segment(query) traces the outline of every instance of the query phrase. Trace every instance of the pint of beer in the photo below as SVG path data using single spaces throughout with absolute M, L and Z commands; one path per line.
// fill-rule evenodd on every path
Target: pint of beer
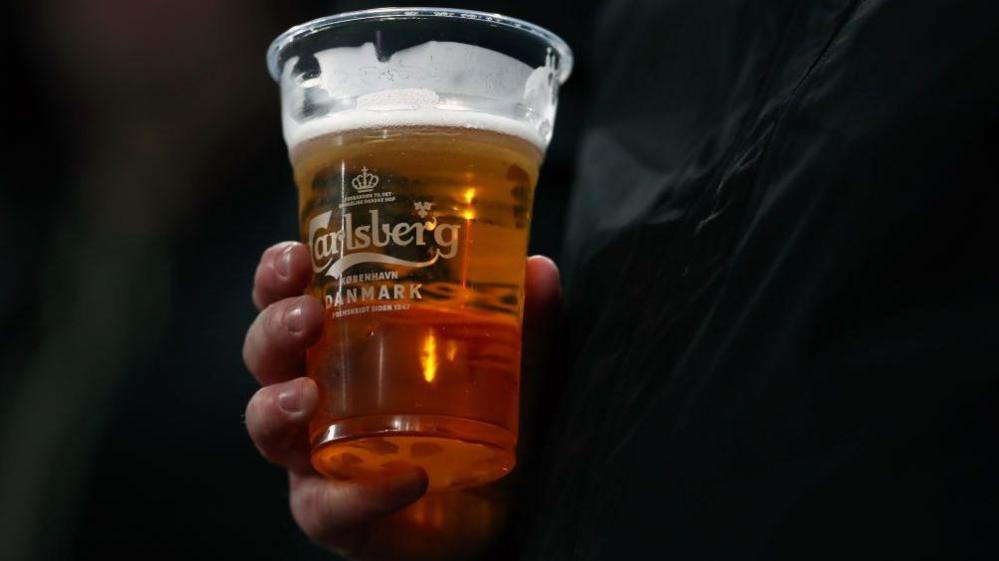
M 301 236 L 311 252 L 314 275 L 309 291 L 325 304 L 323 339 L 307 354 L 307 371 L 320 387 L 320 409 L 310 428 L 314 467 L 330 477 L 354 478 L 408 464 L 421 465 L 429 474 L 431 491 L 478 485 L 502 477 L 514 467 L 517 435 L 525 261 L 534 187 L 553 125 L 559 85 L 568 77 L 572 61 L 568 46 L 550 32 L 520 20 L 478 12 L 430 9 L 378 9 L 323 18 L 291 29 L 272 43 L 267 62 L 281 87 L 283 126 L 298 189 Z

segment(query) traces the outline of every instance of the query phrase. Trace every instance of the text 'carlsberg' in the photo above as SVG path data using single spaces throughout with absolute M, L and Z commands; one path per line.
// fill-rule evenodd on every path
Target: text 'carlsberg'
M 314 272 L 319 273 L 326 269 L 325 275 L 339 279 L 343 273 L 353 266 L 365 263 L 377 263 L 417 268 L 433 265 L 439 258 L 450 259 L 458 253 L 458 235 L 461 225 L 453 224 L 438 224 L 436 218 L 426 222 L 419 220 L 414 222 L 382 223 L 377 209 L 372 209 L 368 211 L 369 222 L 355 226 L 354 218 L 350 212 L 344 213 L 338 224 L 330 224 L 334 211 L 327 211 L 314 216 L 309 222 L 308 233 Z M 389 254 L 391 247 L 426 246 L 432 243 L 434 247 L 428 260 L 414 261 L 394 257 Z M 372 248 L 388 248 L 384 254 L 365 250 Z M 430 203 L 418 203 L 416 208 L 428 208 Z

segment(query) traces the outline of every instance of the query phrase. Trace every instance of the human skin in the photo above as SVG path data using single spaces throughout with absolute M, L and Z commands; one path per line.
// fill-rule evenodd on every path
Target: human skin
M 305 376 L 304 351 L 320 338 L 324 311 L 318 299 L 302 295 L 312 273 L 307 247 L 297 242 L 282 242 L 264 251 L 256 271 L 252 299 L 260 312 L 247 332 L 243 353 L 246 365 L 262 386 L 249 401 L 246 412 L 246 427 L 259 452 L 268 460 L 287 470 L 289 477 L 291 513 L 296 523 L 312 541 L 355 559 L 438 558 L 428 547 L 449 552 L 447 558 L 464 558 L 483 550 L 501 529 L 507 506 L 494 498 L 455 496 L 456 501 L 424 506 L 443 512 L 446 526 L 448 509 L 468 508 L 468 500 L 483 503 L 490 516 L 483 517 L 483 523 L 470 528 L 468 518 L 458 512 L 454 518 L 459 531 L 421 526 L 418 505 L 427 489 L 427 475 L 418 467 L 404 468 L 362 480 L 330 480 L 312 469 L 307 434 L 308 423 L 318 405 L 318 391 L 314 382 Z M 550 259 L 538 255 L 528 258 L 526 271 L 524 334 L 526 355 L 537 354 L 559 308 L 560 292 L 558 269 Z M 413 504 L 414 517 L 401 515 Z M 420 532 L 434 533 L 432 539 L 421 539 Z M 526 356 L 525 363 L 537 363 L 537 357 Z

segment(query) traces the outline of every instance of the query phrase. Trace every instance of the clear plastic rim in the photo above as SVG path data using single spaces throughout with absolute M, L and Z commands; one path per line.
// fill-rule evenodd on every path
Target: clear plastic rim
M 558 78 L 560 83 L 564 83 L 570 75 L 573 64 L 573 58 L 571 50 L 565 41 L 547 29 L 519 19 L 499 14 L 470 10 L 431 7 L 403 8 L 388 7 L 341 13 L 316 19 L 293 27 L 278 36 L 269 46 L 266 57 L 268 70 L 275 81 L 279 81 L 280 73 L 278 66 L 279 55 L 285 47 L 298 40 L 343 24 L 370 19 L 400 20 L 413 19 L 452 19 L 467 20 L 492 24 L 517 30 L 530 34 L 544 41 L 559 54 L 560 64 Z

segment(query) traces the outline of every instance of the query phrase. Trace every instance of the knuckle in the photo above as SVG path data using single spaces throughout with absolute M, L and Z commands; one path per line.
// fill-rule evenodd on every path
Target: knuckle
M 279 302 L 270 305 L 261 312 L 248 331 L 244 347 L 244 358 L 249 369 L 256 374 L 262 374 L 261 369 L 273 362 L 283 348 L 283 342 L 287 339 L 285 330 L 282 323 L 283 310 Z
M 283 317 L 287 306 L 284 301 L 278 301 L 267 306 L 262 313 L 264 317 L 263 324 L 262 343 L 266 348 L 270 349 L 274 344 L 285 332 L 283 324 Z
M 258 267 L 254 275 L 253 290 L 254 297 L 264 297 L 269 291 L 269 282 L 264 270 L 262 267 Z M 258 305 L 267 303 L 259 300 Z
M 284 318 L 289 307 L 295 304 L 294 299 L 286 299 L 271 304 L 261 311 L 250 327 L 245 338 L 243 348 L 243 359 L 248 369 L 258 378 L 289 374 L 297 374 L 301 372 L 300 364 L 304 358 L 304 351 L 321 333 L 321 319 L 317 320 L 318 315 L 305 312 L 304 327 L 301 332 L 293 332 L 285 324 Z
M 268 426 L 265 420 L 267 405 L 270 402 L 267 387 L 258 389 L 247 403 L 245 414 L 247 429 L 251 436 L 255 441 L 267 437 L 269 433 Z
M 244 340 L 243 353 L 243 360 L 249 370 L 254 373 L 258 373 L 262 355 L 267 352 L 268 339 L 263 331 L 264 320 L 263 316 L 264 312 L 260 312 L 248 330 Z
M 257 269 L 258 278 L 264 281 L 270 281 L 273 276 L 275 261 L 281 254 L 292 242 L 280 242 L 269 247 L 262 254 Z
M 264 250 L 261 256 L 261 263 L 269 262 L 276 255 L 283 249 L 293 242 L 285 241 L 280 241 L 273 244 Z
M 262 409 L 270 400 L 271 386 L 265 386 L 257 389 L 248 401 L 246 411 L 248 419 L 258 419 Z

